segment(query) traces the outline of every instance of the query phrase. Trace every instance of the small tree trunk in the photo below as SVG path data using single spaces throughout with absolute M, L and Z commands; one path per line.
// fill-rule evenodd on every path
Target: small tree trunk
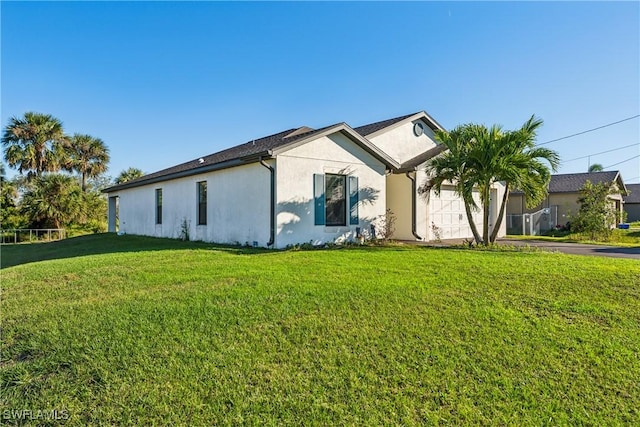
M 86 192 L 86 174 L 84 171 L 82 174 L 82 191 L 85 192 Z
M 483 201 L 482 199 L 483 207 L 483 241 L 484 245 L 489 245 L 489 218 L 490 196 L 490 191 L 489 184 L 483 184 L 483 190 L 482 188 L 483 196 Z
M 471 210 L 471 205 L 465 200 L 464 200 L 466 215 L 475 240 L 477 244 L 481 244 L 482 242 L 481 238 L 476 226 L 475 222 L 474 222 Z
M 508 200 L 509 192 L 509 184 L 507 181 L 505 188 L 505 192 L 502 199 L 502 203 L 500 209 L 498 217 L 494 225 L 494 228 L 491 234 L 490 238 L 490 242 L 493 243 L 495 242 L 500 227 L 503 220 L 504 214 Z

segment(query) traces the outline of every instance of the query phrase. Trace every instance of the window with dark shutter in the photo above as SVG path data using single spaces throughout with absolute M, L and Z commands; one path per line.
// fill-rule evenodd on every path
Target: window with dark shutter
M 314 225 L 325 225 L 325 178 L 323 174 L 314 174 Z
M 327 174 L 325 177 L 325 208 L 326 226 L 346 226 L 346 176 L 340 175 Z
M 155 192 L 155 205 L 156 209 L 155 222 L 157 224 L 162 224 L 162 189 L 156 189 Z
M 198 206 L 197 225 L 207 225 L 207 181 L 202 181 L 197 183 L 198 195 Z
M 359 225 L 358 204 L 359 200 L 358 185 L 358 178 L 354 176 L 348 176 L 349 190 L 349 202 L 350 210 L 349 208 L 350 222 L 351 225 Z

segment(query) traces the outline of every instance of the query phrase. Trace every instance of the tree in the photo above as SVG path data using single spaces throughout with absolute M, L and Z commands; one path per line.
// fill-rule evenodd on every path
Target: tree
M 432 159 L 427 165 L 427 173 L 431 177 L 426 187 L 422 191 L 433 189 L 436 195 L 440 195 L 442 184 L 449 183 L 454 185 L 455 194 L 462 197 L 468 222 L 477 243 L 482 241 L 473 218 L 473 211 L 477 211 L 478 207 L 473 198 L 473 192 L 475 184 L 474 171 L 468 167 L 467 162 L 472 144 L 473 137 L 472 133 L 473 125 L 465 124 L 457 127 L 450 132 L 442 131 L 436 131 L 436 139 L 447 147 L 446 151 Z
M 39 176 L 44 172 L 58 171 L 61 166 L 61 161 L 64 155 L 63 145 L 67 139 L 64 133 L 61 121 L 50 115 L 31 112 L 26 112 L 23 118 L 12 117 L 4 131 L 1 144 L 6 148 L 4 158 L 9 166 L 17 168 L 20 174 L 27 172 L 28 177 Z
M 447 152 L 431 160 L 428 166 L 428 171 L 432 176 L 431 183 L 438 192 L 443 182 L 450 181 L 455 185 L 456 193 L 463 198 L 468 220 L 477 243 L 489 244 L 494 242 L 503 219 L 510 189 L 520 189 L 525 193 L 528 205 L 536 205 L 545 197 L 551 173 L 544 160 L 555 170 L 559 162 L 559 156 L 553 151 L 535 146 L 536 132 L 543 122 L 533 116 L 520 129 L 513 131 L 504 131 L 500 125 L 494 125 L 489 128 L 483 125 L 471 124 L 461 125 L 449 133 L 441 131 L 436 133 L 436 138 L 448 148 Z M 506 188 L 498 212 L 498 217 L 491 234 L 489 228 L 490 201 L 491 189 L 496 182 L 504 182 Z M 483 234 L 479 235 L 470 211 L 478 208 L 472 196 L 474 188 L 478 189 L 483 209 Z
M 72 171 L 77 171 L 81 176 L 81 187 L 84 193 L 87 191 L 87 178 L 95 178 L 106 171 L 109 160 L 109 150 L 101 139 L 93 137 L 89 135 L 76 133 L 72 136 L 67 144 L 65 144 L 66 158 L 65 169 Z
M 578 200 L 580 207 L 576 216 L 572 218 L 571 227 L 572 231 L 589 233 L 591 239 L 595 240 L 601 237 L 607 237 L 611 229 L 611 225 L 615 223 L 616 218 L 615 211 L 608 198 L 613 191 L 612 185 L 603 182 L 594 184 L 587 180 L 580 191 L 581 195 Z
M 20 215 L 17 203 L 18 193 L 16 186 L 11 180 L 2 179 L 0 182 L 0 229 L 13 229 L 20 228 L 24 225 L 25 221 L 24 217 Z
M 588 172 L 591 173 L 596 172 L 600 172 L 604 170 L 603 166 L 601 164 L 595 163 L 591 165 L 590 165 L 588 169 Z
M 532 116 L 518 130 L 499 133 L 493 141 L 484 147 L 480 143 L 475 148 L 479 150 L 493 150 L 493 156 L 496 161 L 491 163 L 489 168 L 494 176 L 491 183 L 480 193 L 485 195 L 484 204 L 484 224 L 488 225 L 490 188 L 493 182 L 502 181 L 505 186 L 504 194 L 498 212 L 494 227 L 489 237 L 489 242 L 494 243 L 504 217 L 510 190 L 517 189 L 523 191 L 527 207 L 534 207 L 541 203 L 547 195 L 549 182 L 551 177 L 551 171 L 556 171 L 559 164 L 559 156 L 555 151 L 540 147 L 536 147 L 535 142 L 538 127 L 542 126 L 543 121 Z
M 29 220 L 31 228 L 60 228 L 71 224 L 83 215 L 83 193 L 76 178 L 60 174 L 47 174 L 40 176 L 36 176 L 31 182 L 27 190 L 23 195 L 20 207 L 21 211 Z
M 137 168 L 131 167 L 125 170 L 124 170 L 116 177 L 115 182 L 117 184 L 121 184 L 144 176 L 144 172 Z

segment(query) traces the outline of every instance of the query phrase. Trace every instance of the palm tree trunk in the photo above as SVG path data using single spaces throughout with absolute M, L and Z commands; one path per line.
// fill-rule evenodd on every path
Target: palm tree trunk
M 82 172 L 82 191 L 85 192 L 86 192 L 86 173 L 84 172 Z
M 500 209 L 498 217 L 494 225 L 494 228 L 491 234 L 490 238 L 490 242 L 493 243 L 495 242 L 499 229 L 504 217 L 504 214 L 508 200 L 509 194 L 509 184 L 507 181 L 505 188 L 505 192 L 502 199 L 502 203 Z
M 464 200 L 466 215 L 475 240 L 477 244 L 481 244 L 482 242 L 481 238 L 476 226 L 475 222 L 474 222 L 471 210 L 471 205 L 465 200 Z
M 484 246 L 489 245 L 489 220 L 490 198 L 490 191 L 489 184 L 484 183 L 482 188 L 483 196 L 483 201 L 482 199 L 483 207 L 483 242 Z

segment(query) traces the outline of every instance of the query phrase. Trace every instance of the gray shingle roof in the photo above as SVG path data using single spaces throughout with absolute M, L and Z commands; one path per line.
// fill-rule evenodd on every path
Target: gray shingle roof
M 306 138 L 336 125 L 336 124 L 314 130 L 305 126 L 286 130 L 269 136 L 247 142 L 215 153 L 155 172 L 133 180 L 107 188 L 103 192 L 108 192 L 148 184 L 182 176 L 192 175 L 222 168 L 236 166 L 250 160 L 256 161 L 261 156 L 268 156 L 270 151 L 282 146 L 287 145 L 301 139 Z M 361 126 L 354 129 L 360 136 L 364 137 L 420 113 L 419 112 Z M 431 157 L 436 154 L 430 152 L 427 153 Z
M 411 170 L 448 149 L 444 144 L 440 144 L 412 158 L 401 164 L 399 172 L 405 172 Z
M 621 183 L 618 171 L 604 171 L 602 172 L 595 172 L 552 175 L 549 185 L 548 190 L 549 193 L 564 193 L 579 192 L 588 179 L 593 184 L 604 182 L 610 183 L 617 180 Z M 520 190 L 510 192 L 514 194 L 523 194 Z
M 629 193 L 625 198 L 624 196 L 624 202 L 627 203 L 640 203 L 640 184 L 627 184 L 626 187 Z
M 306 129 L 297 128 L 290 129 L 265 137 L 247 142 L 215 153 L 155 172 L 125 183 L 113 186 L 104 190 L 106 192 L 122 189 L 159 181 L 161 178 L 189 172 L 193 174 L 210 170 L 227 162 L 231 166 L 236 165 L 232 162 L 237 160 L 237 164 L 242 163 L 242 159 L 250 158 L 262 154 L 266 155 L 268 151 L 286 144 L 292 143 L 300 139 L 310 136 L 315 133 L 319 133 L 332 126 L 328 126 L 320 129 L 305 131 Z M 290 134 L 299 130 L 304 132 L 294 134 L 293 136 L 287 137 Z
M 597 184 L 603 182 L 610 183 L 617 179 L 618 171 L 604 171 L 602 172 L 581 173 L 567 174 L 562 174 L 552 175 L 549 185 L 549 193 L 574 192 L 578 192 L 583 187 L 587 180 L 594 184 Z
M 394 124 L 414 115 L 418 113 L 414 113 L 402 116 L 369 124 L 353 128 L 354 130 L 363 136 L 371 135 L 379 130 L 383 129 Z

